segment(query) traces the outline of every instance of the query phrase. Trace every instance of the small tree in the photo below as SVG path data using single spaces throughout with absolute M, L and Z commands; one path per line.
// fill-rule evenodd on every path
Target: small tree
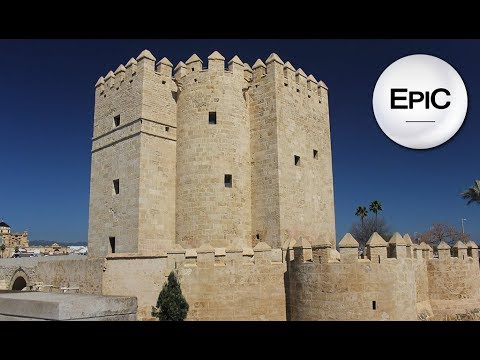
M 435 247 L 437 245 L 442 241 L 444 241 L 451 246 L 452 246 L 459 240 L 466 243 L 472 240 L 469 234 L 463 233 L 461 229 L 459 229 L 452 225 L 445 223 L 434 223 L 430 228 L 430 229 L 422 233 L 417 236 L 420 240 L 425 242 L 430 245 Z
M 152 315 L 159 318 L 159 320 L 168 321 L 183 321 L 186 317 L 188 312 L 189 306 L 181 290 L 180 284 L 174 272 L 173 271 L 169 274 L 167 283 L 165 283 L 158 297 L 156 311 L 152 311 Z
M 6 247 L 4 243 L 3 242 L 0 246 L 0 249 L 2 256 L 3 259 L 4 250 L 5 252 Z

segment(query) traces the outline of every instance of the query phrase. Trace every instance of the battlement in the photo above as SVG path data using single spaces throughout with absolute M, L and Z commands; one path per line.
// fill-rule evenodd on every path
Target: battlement
M 421 316 L 433 317 L 429 299 L 437 301 L 435 311 L 448 313 L 450 309 L 442 307 L 442 301 L 476 299 L 479 295 L 480 268 L 478 262 L 478 247 L 475 243 L 464 244 L 459 242 L 451 248 L 445 242 L 438 245 L 438 259 L 431 246 L 423 242 L 418 245 L 413 244 L 408 234 L 402 236 L 397 232 L 387 241 L 375 232 L 366 243 L 366 257 L 358 252 L 359 243 L 348 232 L 338 244 L 339 254 L 328 243 L 312 244 L 304 238 L 293 243 L 294 258 L 287 259 L 288 289 L 290 295 L 289 306 L 292 320 L 351 320 L 355 319 L 362 320 L 413 320 Z M 458 302 L 459 308 L 466 305 Z
M 225 65 L 225 58 L 218 51 L 214 51 L 208 58 L 207 66 L 203 66 L 204 62 L 199 58 L 197 54 L 193 54 L 188 60 L 179 62 L 173 70 L 173 75 L 174 79 L 179 80 L 181 85 L 199 81 L 196 77 L 199 73 L 214 72 L 242 76 L 247 83 L 255 84 L 262 81 L 271 79 L 267 76 L 276 72 L 283 75 L 282 79 L 285 87 L 288 87 L 295 92 L 304 94 L 310 97 L 314 96 L 321 97 L 328 89 L 323 81 L 317 81 L 312 74 L 307 76 L 304 71 L 300 68 L 296 70 L 289 61 L 285 63 L 277 54 L 273 53 L 264 61 L 258 58 L 252 67 L 247 63 L 242 62 L 237 54 Z M 157 63 L 157 71 L 165 75 L 172 76 L 171 71 L 172 67 L 168 59 L 164 58 L 168 63 L 168 67 L 165 65 L 164 69 L 158 71 L 158 67 L 162 62 Z M 103 78 L 98 81 L 102 82 Z
M 290 251 L 288 261 L 294 261 L 296 265 L 300 265 L 304 263 L 346 263 L 359 262 L 363 263 L 368 262 L 382 263 L 384 260 L 389 262 L 401 259 L 410 259 L 421 262 L 426 260 L 441 261 L 463 261 L 478 262 L 478 246 L 472 241 L 467 244 L 459 241 L 452 247 L 442 241 L 437 247 L 438 257 L 434 257 L 433 247 L 423 242 L 418 245 L 412 243 L 410 237 L 407 233 L 402 237 L 398 232 L 394 233 L 390 240 L 387 243 L 376 231 L 370 238 L 366 245 L 366 257 L 359 252 L 359 244 L 350 233 L 347 233 L 338 244 L 339 251 L 337 253 L 328 242 L 313 245 L 307 240 L 302 238 L 298 241 L 291 241 L 288 247 Z
M 139 253 L 116 253 L 110 254 L 106 257 L 107 261 L 123 260 L 130 259 L 163 259 L 175 268 L 208 267 L 241 266 L 252 266 L 258 264 L 266 265 L 270 264 L 275 265 L 280 265 L 284 264 L 284 258 L 282 249 L 272 249 L 267 243 L 261 242 L 254 247 L 246 247 L 234 246 L 226 248 L 215 248 L 208 244 L 204 244 L 197 248 L 184 249 L 181 245 L 177 244 L 173 247 L 165 251 L 161 251 L 154 253 L 145 254 Z
M 243 75 L 244 71 L 244 64 L 236 54 L 229 62 L 227 68 L 225 68 L 225 58 L 218 51 L 214 51 L 208 58 L 208 67 L 203 67 L 203 61 L 199 58 L 197 54 L 193 54 L 186 62 L 180 61 L 174 69 L 174 76 L 176 79 L 180 79 L 186 76 L 194 73 L 211 71 L 212 72 L 225 72 L 238 75 Z
M 176 90 L 176 85 L 172 77 L 173 64 L 164 56 L 159 62 L 155 63 L 156 59 L 149 50 L 144 50 L 135 58 L 130 58 L 126 65 L 120 64 L 115 71 L 109 70 L 105 76 L 101 76 L 95 85 L 97 96 L 103 95 L 101 96 L 107 97 L 110 91 L 117 91 L 122 89 L 133 82 L 138 75 L 142 75 L 146 73 L 155 74 L 160 82 L 164 85 L 168 85 Z
M 311 74 L 307 76 L 305 72 L 301 68 L 295 69 L 289 61 L 285 62 L 276 54 L 272 53 L 264 63 L 261 59 L 257 59 L 252 68 L 248 67 L 249 71 L 245 73 L 245 79 L 250 82 L 255 86 L 258 86 L 260 82 L 274 80 L 282 83 L 281 85 L 293 95 L 299 95 L 318 100 L 321 102 L 321 98 L 324 97 L 328 89 L 323 81 L 317 81 L 315 77 Z

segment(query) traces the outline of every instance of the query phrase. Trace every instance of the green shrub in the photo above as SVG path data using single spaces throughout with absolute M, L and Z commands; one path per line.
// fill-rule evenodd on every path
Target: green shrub
M 186 317 L 188 312 L 189 306 L 181 290 L 180 284 L 174 272 L 173 271 L 169 274 L 167 283 L 165 283 L 158 297 L 156 310 L 152 312 L 152 315 L 159 318 L 159 320 L 174 321 L 183 321 Z

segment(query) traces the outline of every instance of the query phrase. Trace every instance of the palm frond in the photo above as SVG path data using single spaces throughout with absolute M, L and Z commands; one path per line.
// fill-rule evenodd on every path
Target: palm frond
M 474 180 L 474 185 L 470 187 L 461 193 L 460 196 L 464 199 L 468 199 L 467 205 L 468 205 L 474 202 L 480 204 L 480 180 Z

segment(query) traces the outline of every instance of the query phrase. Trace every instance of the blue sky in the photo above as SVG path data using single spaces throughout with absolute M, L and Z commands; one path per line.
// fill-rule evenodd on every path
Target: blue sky
M 356 219 L 354 212 L 357 205 L 366 205 L 377 198 L 383 205 L 383 215 L 393 230 L 411 234 L 428 229 L 432 222 L 445 221 L 460 227 L 460 218 L 468 218 L 464 228 L 480 243 L 480 206 L 467 204 L 459 196 L 459 192 L 473 184 L 474 178 L 480 178 L 478 155 L 480 127 L 480 111 L 477 100 L 480 96 L 480 40 L 168 40 L 118 40 L 0 40 L 0 67 L 2 71 L 0 83 L 0 216 L 17 231 L 29 228 L 31 239 L 72 242 L 87 240 L 91 137 L 93 124 L 94 86 L 98 78 L 147 48 L 159 59 L 165 55 L 175 65 L 195 52 L 204 60 L 214 50 L 218 50 L 229 60 L 235 55 L 252 65 L 257 58 L 265 59 L 274 51 L 284 60 L 325 81 L 329 88 L 337 238 L 342 237 Z M 372 92 L 379 75 L 391 63 L 402 56 L 423 53 L 438 56 L 453 65 L 465 81 L 469 97 L 469 107 L 466 120 L 459 132 L 446 144 L 430 150 L 409 150 L 394 143 L 385 136 L 376 123 L 371 106 Z

